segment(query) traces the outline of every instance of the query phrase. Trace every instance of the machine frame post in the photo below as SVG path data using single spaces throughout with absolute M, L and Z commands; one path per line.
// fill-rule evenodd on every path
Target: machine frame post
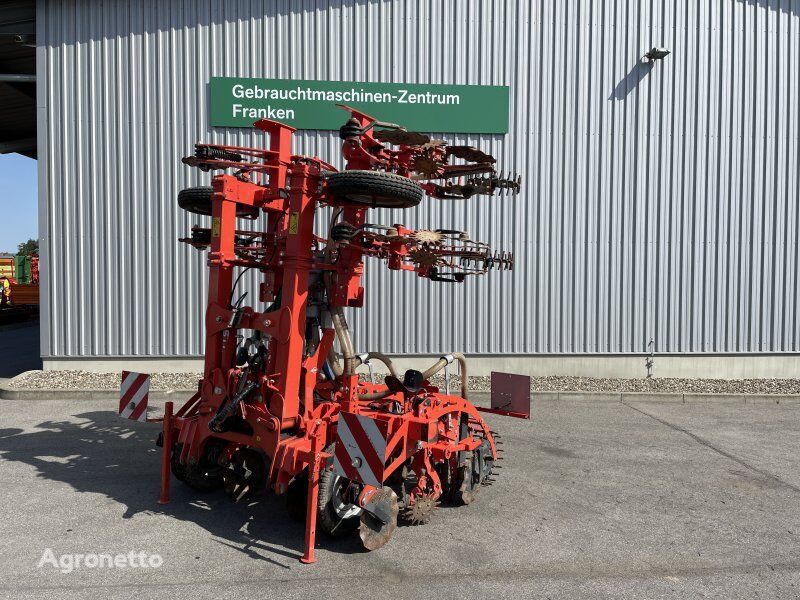
M 173 409 L 173 401 L 168 401 L 165 405 L 165 409 L 163 421 L 163 437 L 162 460 L 161 483 L 160 497 L 158 503 L 163 505 L 169 503 L 170 499 L 171 456 L 172 447 Z

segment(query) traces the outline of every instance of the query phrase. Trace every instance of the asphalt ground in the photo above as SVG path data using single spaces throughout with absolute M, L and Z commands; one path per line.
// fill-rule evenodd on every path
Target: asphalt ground
M 800 566 L 799 403 L 769 404 L 630 402 L 535 401 L 531 422 L 490 416 L 490 423 L 503 434 L 506 459 L 495 484 L 482 490 L 475 504 L 458 508 L 440 507 L 430 525 L 398 528 L 389 544 L 374 553 L 362 552 L 357 538 L 335 541 L 320 537 L 316 565 L 301 565 L 303 527 L 287 519 L 283 499 L 271 496 L 244 504 L 232 504 L 223 493 L 199 494 L 173 480 L 172 503 L 157 505 L 160 455 L 153 442 L 159 426 L 118 420 L 111 397 L 108 401 L 0 401 L 0 598 L 193 598 L 381 598 L 797 598 Z M 144 552 L 164 560 L 159 568 L 78 568 L 67 573 L 50 562 L 38 566 L 49 547 L 54 555 Z

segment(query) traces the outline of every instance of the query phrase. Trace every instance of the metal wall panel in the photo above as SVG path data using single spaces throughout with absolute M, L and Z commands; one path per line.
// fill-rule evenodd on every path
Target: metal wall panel
M 800 212 L 800 110 L 800 0 L 575 1 L 449 0 L 383 1 L 375 0 L 94 2 L 38 0 L 41 234 L 43 245 L 43 354 L 48 357 L 200 355 L 205 283 L 204 259 L 177 240 L 198 219 L 177 209 L 177 190 L 208 180 L 179 162 L 197 140 L 255 146 L 260 138 L 251 130 L 210 128 L 207 84 L 211 76 L 231 76 L 507 85 L 511 86 L 511 126 L 509 135 L 441 135 L 450 142 L 478 145 L 494 153 L 500 166 L 524 174 L 524 192 L 515 199 L 478 198 L 468 202 L 429 201 L 409 212 L 384 211 L 371 220 L 412 226 L 461 228 L 517 255 L 514 273 L 493 273 L 460 286 L 436 284 L 367 263 L 367 310 L 350 312 L 358 348 L 400 353 L 430 353 L 458 349 L 471 353 L 594 353 L 643 352 L 652 337 L 657 352 L 696 353 L 800 352 L 800 322 L 797 315 Z M 339 145 L 336 133 L 307 131 L 296 135 L 296 151 L 335 159 Z M 653 45 L 668 47 L 673 53 L 658 64 L 644 65 L 639 58 Z

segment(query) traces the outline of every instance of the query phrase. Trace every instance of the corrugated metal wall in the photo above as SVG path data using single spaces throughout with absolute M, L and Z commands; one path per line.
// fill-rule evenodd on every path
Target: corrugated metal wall
M 466 203 L 433 201 L 405 214 L 383 212 L 374 222 L 459 228 L 517 255 L 517 271 L 491 274 L 460 286 L 436 284 L 368 262 L 368 310 L 351 316 L 359 348 L 418 354 L 458 349 L 473 353 L 604 353 L 644 351 L 651 337 L 658 352 L 800 352 L 798 297 L 800 165 L 800 0 L 575 1 L 447 0 L 385 1 L 258 1 L 60 2 L 38 1 L 41 231 L 44 249 L 44 356 L 199 355 L 205 290 L 203 257 L 176 241 L 197 219 L 176 207 L 176 192 L 205 178 L 179 162 L 197 140 L 253 146 L 259 139 L 252 131 L 209 127 L 207 82 L 211 76 L 231 76 L 510 85 L 512 123 L 508 136 L 441 136 L 453 142 L 478 145 L 495 154 L 501 166 L 524 174 L 524 193 L 514 199 L 478 198 Z M 339 154 L 335 132 L 301 132 L 295 150 L 331 159 Z M 673 54 L 652 66 L 640 62 L 641 55 L 653 45 L 668 47 Z

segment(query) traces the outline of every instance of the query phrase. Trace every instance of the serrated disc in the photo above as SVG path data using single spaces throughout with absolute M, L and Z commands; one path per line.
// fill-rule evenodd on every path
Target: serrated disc
M 424 230 L 417 230 L 413 235 L 415 240 L 421 243 L 436 243 L 440 242 L 443 238 L 443 234 L 436 231 Z
M 396 129 L 374 130 L 373 137 L 377 140 L 395 145 L 405 145 L 410 146 L 426 144 L 430 142 L 430 136 L 417 132 L 412 132 Z

